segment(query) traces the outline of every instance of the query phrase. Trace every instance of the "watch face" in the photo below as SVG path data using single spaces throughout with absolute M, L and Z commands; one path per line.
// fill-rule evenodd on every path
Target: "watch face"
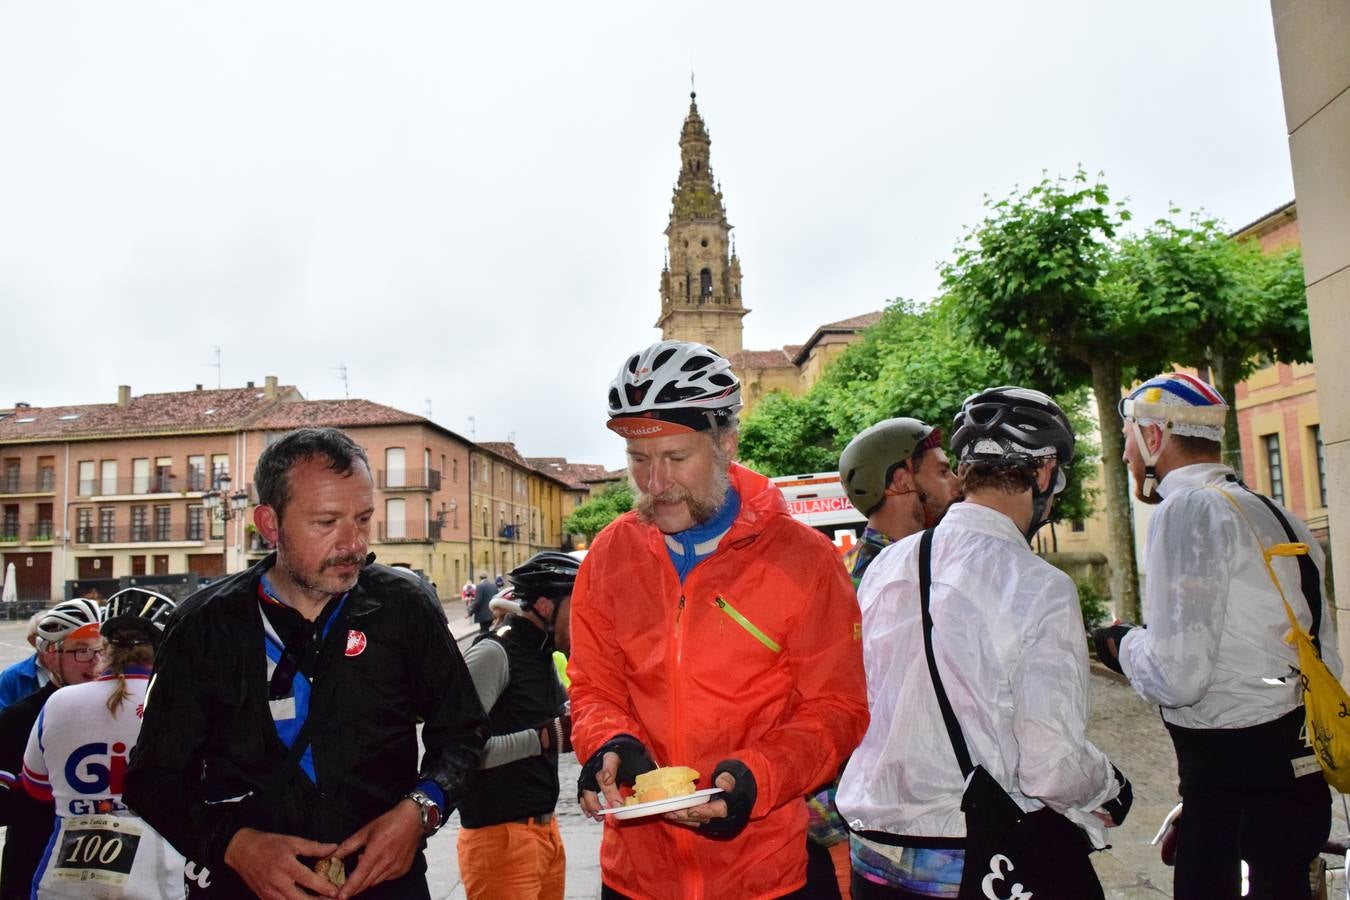
M 424 807 L 426 826 L 429 830 L 434 830 L 440 827 L 441 814 L 438 806 L 433 802 Z

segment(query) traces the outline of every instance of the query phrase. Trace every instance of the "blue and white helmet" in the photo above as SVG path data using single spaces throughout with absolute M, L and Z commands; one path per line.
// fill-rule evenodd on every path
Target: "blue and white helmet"
M 1172 433 L 1206 439 L 1219 442 L 1222 438 L 1228 407 L 1220 394 L 1207 382 L 1197 377 L 1181 372 L 1171 372 L 1149 379 L 1129 393 L 1120 403 L 1120 412 L 1123 419 L 1164 426 Z
M 1181 372 L 1170 372 L 1154 377 L 1133 390 L 1121 401 L 1119 409 L 1126 428 L 1133 430 L 1136 447 L 1144 464 L 1144 481 L 1141 487 L 1142 496 L 1147 498 L 1154 494 L 1158 481 L 1156 466 L 1171 434 L 1194 437 L 1217 442 L 1221 441 L 1229 408 L 1219 393 L 1203 379 Z M 1156 450 L 1151 449 L 1142 431 L 1141 425 L 1154 425 L 1162 430 L 1162 438 Z

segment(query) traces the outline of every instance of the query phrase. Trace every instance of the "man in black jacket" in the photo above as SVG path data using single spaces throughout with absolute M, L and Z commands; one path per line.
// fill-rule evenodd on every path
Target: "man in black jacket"
M 481 633 L 487 633 L 494 619 L 490 606 L 490 602 L 497 594 L 498 588 L 485 574 L 481 574 L 479 583 L 475 589 L 475 595 L 471 611 Z
M 307 896 L 389 898 L 428 897 L 422 848 L 457 800 L 486 740 L 485 718 L 435 595 L 410 573 L 373 564 L 367 555 L 374 487 L 365 451 L 339 430 L 303 428 L 287 435 L 262 452 L 254 479 L 260 502 L 253 521 L 278 551 L 251 568 L 200 591 L 178 608 L 158 653 L 142 729 L 127 775 L 125 801 L 190 860 L 190 896 L 297 898 Z M 340 859 L 346 885 L 341 887 L 312 871 L 316 860 L 330 865 Z M 416 724 L 421 720 L 426 751 L 418 768 Z

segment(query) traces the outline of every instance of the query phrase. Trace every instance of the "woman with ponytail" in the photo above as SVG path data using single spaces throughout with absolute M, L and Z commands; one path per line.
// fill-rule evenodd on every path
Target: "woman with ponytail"
M 96 680 L 54 693 L 30 734 L 21 781 L 32 796 L 54 802 L 57 816 L 54 833 L 33 880 L 34 898 L 180 898 L 184 896 L 184 858 L 122 802 L 123 781 L 128 759 L 138 737 L 156 647 L 175 604 L 171 599 L 152 591 L 131 587 L 112 596 L 104 608 L 101 630 L 104 642 Z

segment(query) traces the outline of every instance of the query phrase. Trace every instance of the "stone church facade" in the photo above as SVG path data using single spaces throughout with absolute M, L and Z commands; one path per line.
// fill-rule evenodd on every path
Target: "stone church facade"
M 803 394 L 819 377 L 826 364 L 882 315 L 877 311 L 817 327 L 806 343 L 770 350 L 744 350 L 742 318 L 751 311 L 743 305 L 741 264 L 737 255 L 720 187 L 712 174 L 709 132 L 698 110 L 695 93 L 690 92 L 691 104 L 680 134 L 681 168 L 672 197 L 667 236 L 666 260 L 660 275 L 660 311 L 656 324 L 663 340 L 686 340 L 707 344 L 728 357 L 742 382 L 745 413 L 766 394 L 775 391 Z

